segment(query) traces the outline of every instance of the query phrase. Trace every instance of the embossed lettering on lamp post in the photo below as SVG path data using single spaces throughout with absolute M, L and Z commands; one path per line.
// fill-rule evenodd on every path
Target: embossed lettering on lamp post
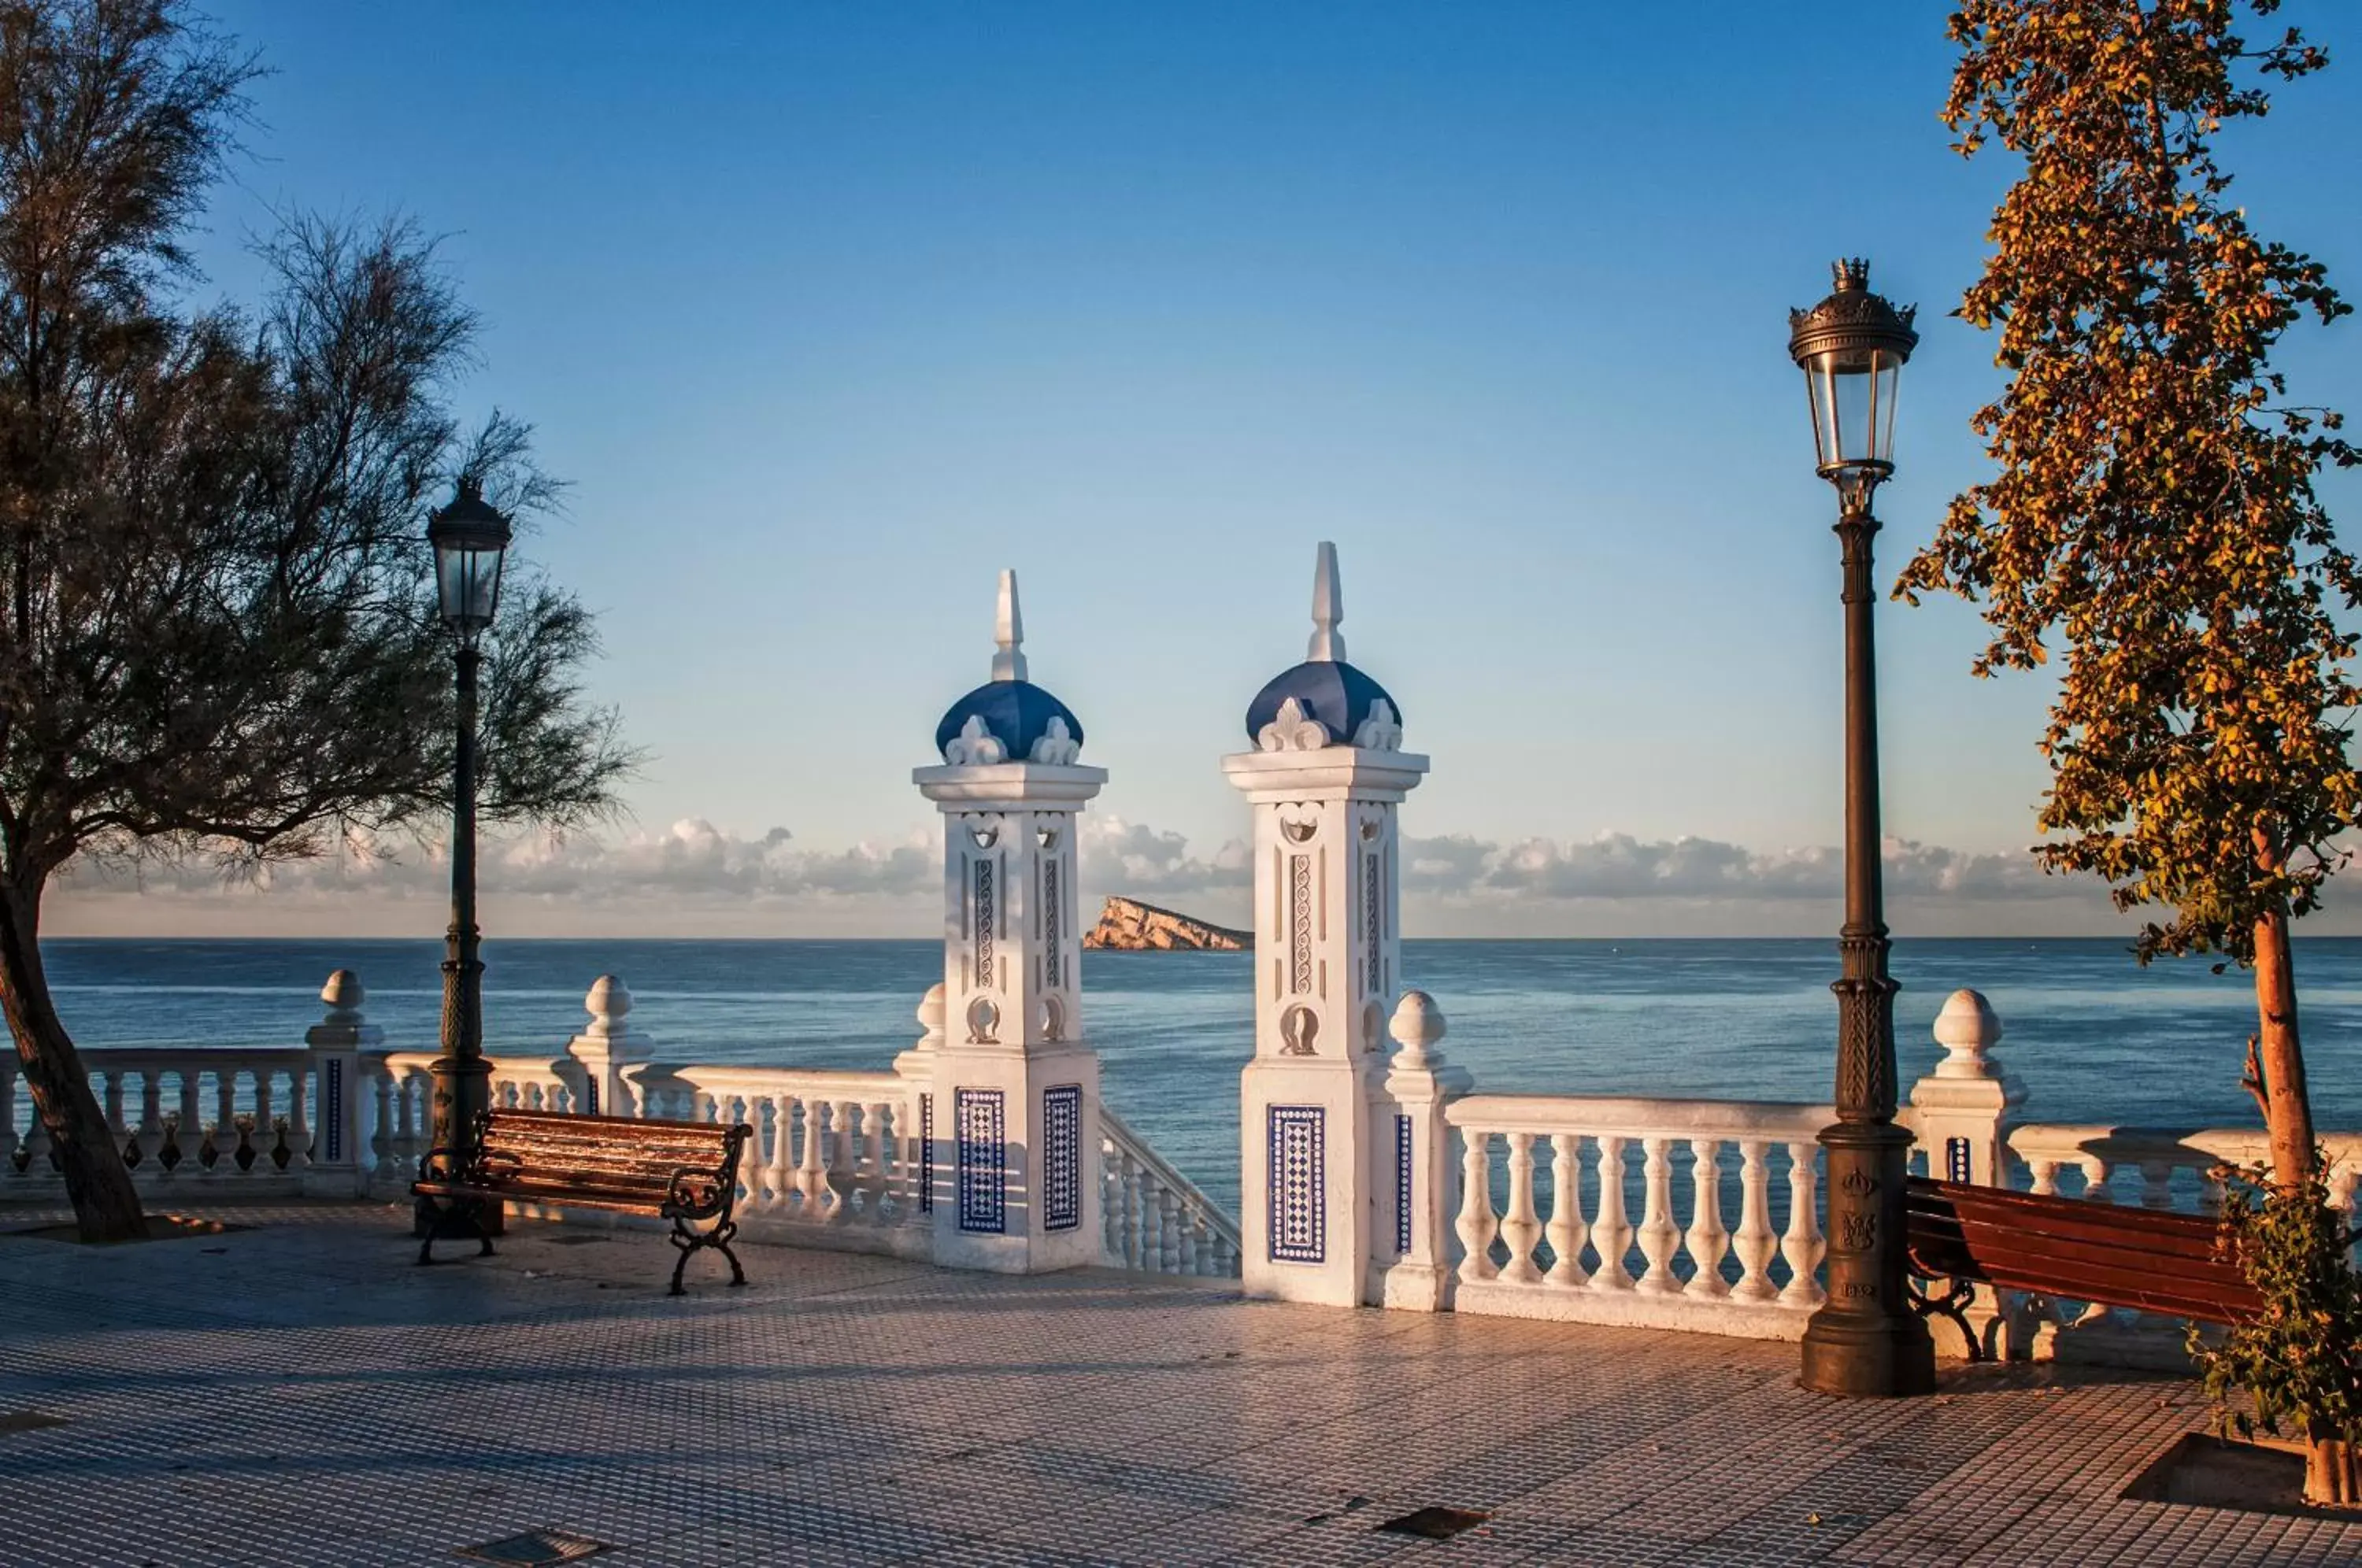
M 513 535 L 509 518 L 483 500 L 477 480 L 462 477 L 452 502 L 432 513 L 426 534 L 434 553 L 441 617 L 455 636 L 457 692 L 452 844 L 452 914 L 447 936 L 440 1053 L 433 1064 L 433 1149 L 452 1152 L 442 1158 L 456 1161 L 472 1148 L 479 1117 L 489 1108 L 489 1069 L 482 1054 L 481 976 L 476 909 L 476 759 L 480 639 L 496 613 L 504 554 Z M 496 1208 L 484 1218 L 497 1226 Z
M 1868 261 L 1849 259 L 1836 263 L 1836 291 L 1809 311 L 1791 311 L 1790 353 L 1807 379 L 1820 475 L 1838 490 L 1845 623 L 1846 819 L 1846 919 L 1840 933 L 1836 1122 L 1818 1135 L 1827 1154 L 1827 1297 L 1804 1335 L 1801 1384 L 1813 1391 L 1856 1397 L 1918 1395 L 1934 1388 L 1933 1341 L 1904 1298 L 1904 1188 L 1911 1135 L 1894 1123 L 1898 1089 L 1888 933 L 1883 921 L 1872 606 L 1872 492 L 1893 471 L 1893 414 L 1898 373 L 1916 344 L 1913 306 L 1900 310 L 1868 290 Z

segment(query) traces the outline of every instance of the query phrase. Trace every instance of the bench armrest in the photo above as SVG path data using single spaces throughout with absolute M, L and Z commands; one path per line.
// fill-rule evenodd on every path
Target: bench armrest
M 669 1178 L 666 1206 L 668 1210 L 679 1210 L 685 1218 L 701 1219 L 727 1209 L 734 1199 L 735 1182 L 710 1168 L 679 1167 Z

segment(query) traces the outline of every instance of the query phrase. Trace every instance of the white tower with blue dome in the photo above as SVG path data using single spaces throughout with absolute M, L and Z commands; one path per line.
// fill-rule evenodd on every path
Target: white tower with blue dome
M 1002 572 L 992 679 L 953 703 L 935 731 L 942 764 L 914 769 L 912 780 L 943 814 L 944 825 L 944 1025 L 920 1109 L 923 1204 L 932 1211 L 935 1261 L 954 1266 L 1032 1273 L 1099 1262 L 1099 1062 L 1082 1036 L 1076 833 L 1079 812 L 1106 781 L 1105 770 L 1078 765 L 1083 724 L 1061 701 L 1029 680 L 1014 572 Z
M 1371 1201 L 1383 1142 L 1386 1170 L 1396 1169 L 1395 1126 L 1378 1129 L 1388 1064 L 1387 1023 L 1400 983 L 1398 806 L 1427 771 L 1428 758 L 1404 752 L 1401 710 L 1379 683 L 1345 660 L 1341 594 L 1334 546 L 1319 546 L 1308 658 L 1270 680 L 1247 710 L 1246 731 L 1255 749 L 1223 758 L 1223 770 L 1253 810 L 1256 1044 L 1242 1079 L 1242 1286 L 1248 1295 L 1349 1306 L 1384 1294 L 1372 1265 L 1390 1264 L 1393 1205 Z

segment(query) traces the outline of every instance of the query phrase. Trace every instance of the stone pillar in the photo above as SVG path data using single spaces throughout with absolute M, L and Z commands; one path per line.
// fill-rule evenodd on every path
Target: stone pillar
M 1934 1035 L 1948 1054 L 1930 1075 L 1914 1084 L 1909 1098 L 1915 1115 L 1915 1141 L 1926 1154 L 1928 1176 L 1935 1180 L 1991 1186 L 2006 1186 L 2008 1113 L 2023 1100 L 2023 1090 L 1988 1055 L 2003 1035 L 2002 1023 L 1981 993 L 1964 988 L 1948 997 L 1934 1025 Z M 1985 1349 L 1997 1357 L 2004 1353 L 2003 1317 L 1992 1289 L 1980 1286 L 1966 1315 Z M 1956 1327 L 1938 1316 L 1926 1320 L 1940 1355 L 1958 1358 L 1968 1354 Z
M 1405 991 L 1388 1028 L 1396 1046 L 1373 1103 L 1375 1126 L 1373 1152 L 1380 1168 L 1373 1174 L 1380 1224 L 1374 1241 L 1368 1304 L 1421 1311 L 1441 1310 L 1451 1275 L 1449 1249 L 1456 1206 L 1451 1199 L 1455 1169 L 1443 1107 L 1473 1087 L 1467 1070 L 1447 1065 L 1436 1045 L 1447 1032 L 1443 1015 L 1425 991 Z
M 952 705 L 936 730 L 943 765 L 914 769 L 913 782 L 944 816 L 945 954 L 941 1043 L 916 1054 L 933 1057 L 922 1108 L 922 1138 L 937 1153 L 926 1197 L 935 1261 L 951 1266 L 1032 1273 L 1099 1262 L 1099 1064 L 1082 1030 L 1076 873 L 1078 813 L 1106 781 L 1105 771 L 1077 764 L 1083 727 L 1068 708 L 1026 678 L 1014 573 L 1003 572 L 993 679 Z
M 362 1129 L 359 1111 L 363 1094 L 360 1052 L 382 1048 L 382 1029 L 367 1022 L 361 1009 L 367 993 L 354 972 L 340 968 L 329 977 L 319 997 L 327 1007 L 322 1021 L 306 1031 L 305 1040 L 316 1090 L 310 1157 L 303 1170 L 302 1189 L 306 1196 L 364 1197 L 368 1175 L 361 1163 Z
M 635 1001 L 620 976 L 602 975 L 595 980 L 583 1003 L 592 1021 L 568 1043 L 567 1053 L 581 1066 L 584 1082 L 583 1103 L 577 1109 L 584 1114 L 631 1117 L 642 1115 L 637 1070 L 650 1060 L 651 1041 L 626 1021 Z
M 1270 681 L 1249 708 L 1246 730 L 1258 749 L 1223 758 L 1224 774 L 1250 802 L 1253 819 L 1256 1027 L 1253 1056 L 1242 1076 L 1242 1288 L 1250 1296 L 1338 1305 L 1362 1305 L 1371 1290 L 1376 1211 L 1374 1172 L 1398 1129 L 1374 1127 L 1372 1099 L 1383 1098 L 1387 1066 L 1385 1021 L 1399 982 L 1398 805 L 1427 772 L 1428 759 L 1401 751 L 1402 729 L 1390 696 L 1345 659 L 1335 550 L 1324 542 L 1318 554 L 1310 657 Z

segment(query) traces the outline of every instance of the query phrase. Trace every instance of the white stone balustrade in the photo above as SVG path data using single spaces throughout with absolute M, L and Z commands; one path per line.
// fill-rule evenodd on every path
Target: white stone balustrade
M 312 1145 L 313 1059 L 304 1049 L 247 1051 L 196 1047 L 181 1049 L 121 1049 L 84 1053 L 94 1085 L 118 1147 L 142 1192 L 178 1193 L 236 1187 L 260 1195 L 300 1192 Z M 55 1201 L 63 1190 L 46 1134 L 20 1083 L 14 1054 L 0 1061 L 0 1200 Z
M 1467 1312 L 1692 1330 L 1750 1337 L 1795 1339 L 1824 1296 L 1816 1274 L 1825 1251 L 1818 1195 L 1817 1132 L 1835 1118 L 1828 1105 L 1560 1096 L 1471 1095 L 1449 1102 L 1444 1116 L 1460 1139 L 1453 1309 Z
M 1241 1239 L 1238 1226 L 1201 1189 L 1168 1164 L 1111 1110 L 1101 1108 L 1103 1254 L 1107 1265 L 1157 1274 L 1227 1277 L 1239 1276 Z

